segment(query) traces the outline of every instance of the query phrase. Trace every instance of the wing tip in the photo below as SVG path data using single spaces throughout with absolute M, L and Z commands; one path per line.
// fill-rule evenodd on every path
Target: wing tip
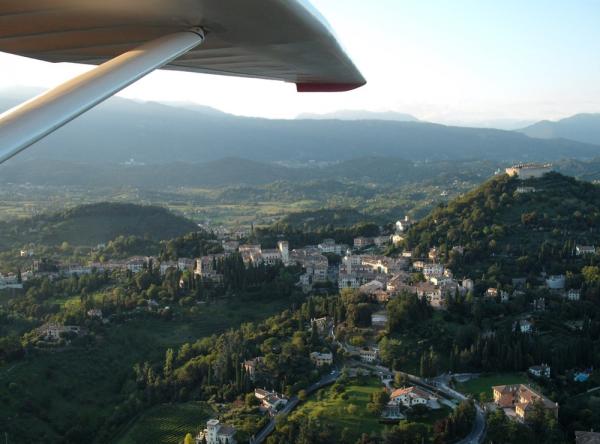
M 365 85 L 366 81 L 356 83 L 309 83 L 305 82 L 303 83 L 296 83 L 297 92 L 301 93 L 310 92 L 346 92 L 354 90 L 359 88 Z

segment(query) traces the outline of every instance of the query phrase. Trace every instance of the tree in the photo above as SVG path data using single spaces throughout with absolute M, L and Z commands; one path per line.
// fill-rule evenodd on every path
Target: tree
M 166 352 L 165 354 L 164 375 L 167 379 L 171 376 L 173 371 L 174 353 L 173 349 L 169 348 Z
M 307 393 L 306 390 L 300 390 L 297 396 L 300 401 L 306 401 L 307 397 Z
M 426 425 L 419 423 L 415 423 L 407 422 L 409 423 L 404 423 L 394 428 L 384 435 L 384 444 L 423 444 L 429 442 L 428 430 Z
M 245 402 L 248 407 L 254 407 L 260 405 L 260 402 L 253 393 L 247 393 L 245 397 Z
M 385 407 L 388 403 L 390 399 L 388 392 L 384 389 L 372 393 L 370 402 L 367 406 L 368 411 L 375 415 L 381 415 Z

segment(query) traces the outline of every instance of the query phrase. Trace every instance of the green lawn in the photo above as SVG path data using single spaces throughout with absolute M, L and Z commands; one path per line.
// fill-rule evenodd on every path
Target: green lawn
M 373 432 L 378 435 L 387 428 L 392 426 L 379 423 L 379 418 L 370 413 L 367 409 L 371 394 L 384 388 L 378 378 L 368 378 L 363 386 L 358 380 L 352 380 L 346 387 L 344 395 L 347 395 L 347 399 L 335 394 L 332 388 L 324 389 L 318 401 L 319 396 L 313 395 L 302 405 L 297 410 L 293 415 L 306 415 L 325 424 L 332 426 L 336 435 L 341 436 L 343 430 L 346 429 L 345 435 L 349 438 L 349 442 L 354 442 L 364 433 L 370 434 Z M 427 415 L 417 418 L 408 418 L 412 422 L 416 422 L 426 425 L 432 431 L 435 422 L 449 415 L 452 411 L 447 405 L 438 410 L 431 410 Z M 348 412 L 349 405 L 355 405 L 357 408 L 355 412 Z
M 213 414 L 212 409 L 204 403 L 185 403 L 187 404 L 165 405 L 158 406 L 146 412 L 136 420 L 132 427 L 128 430 L 124 436 L 117 440 L 117 444 L 145 444 L 150 443 L 173 444 L 180 444 L 187 433 L 191 433 L 195 437 L 198 431 L 205 426 L 206 422 Z
M 362 433 L 380 432 L 384 427 L 379 423 L 377 417 L 367 411 L 367 404 L 369 403 L 371 394 L 382 389 L 382 385 L 377 378 L 369 378 L 364 385 L 360 385 L 354 380 L 347 385 L 345 392 L 349 399 L 343 399 L 340 395 L 336 396 L 330 388 L 323 390 L 322 400 L 318 400 L 316 394 L 309 398 L 294 414 L 305 414 L 312 418 L 317 419 L 334 427 L 336 433 L 341 434 L 344 429 L 348 429 L 348 433 L 358 439 Z M 348 412 L 348 405 L 355 405 L 358 409 L 353 413 Z
M 492 395 L 491 387 L 499 385 L 503 385 L 527 383 L 529 382 L 527 375 L 524 373 L 501 373 L 497 374 L 492 374 L 482 375 L 478 378 L 472 379 L 464 383 L 457 383 L 456 387 L 458 391 L 466 394 L 470 394 L 476 397 L 485 392 L 490 398 Z

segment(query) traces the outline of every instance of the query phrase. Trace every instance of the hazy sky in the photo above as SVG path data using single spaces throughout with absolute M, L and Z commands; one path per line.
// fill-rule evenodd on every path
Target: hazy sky
M 324 112 L 342 109 L 390 110 L 410 113 L 422 119 L 444 122 L 480 122 L 498 119 L 554 119 L 580 112 L 600 112 L 600 0 L 351 0 L 313 0 L 313 4 L 324 14 L 369 82 L 367 86 L 355 92 L 336 94 L 297 94 L 292 84 L 229 78 L 187 73 L 157 72 L 124 91 L 121 95 L 144 100 L 191 101 L 215 107 L 235 114 L 291 118 L 302 112 Z M 18 86 L 52 86 L 87 68 L 73 65 L 54 65 L 20 58 L 0 53 L 0 89 Z

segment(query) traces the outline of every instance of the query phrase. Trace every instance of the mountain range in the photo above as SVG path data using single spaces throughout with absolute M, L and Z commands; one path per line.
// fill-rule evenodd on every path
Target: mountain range
M 77 162 L 87 164 L 122 163 L 131 159 L 148 164 L 205 162 L 229 157 L 248 158 L 261 162 L 286 161 L 341 161 L 365 157 L 386 157 L 416 161 L 480 159 L 510 162 L 517 161 L 555 160 L 562 158 L 592 158 L 600 155 L 600 146 L 564 139 L 538 139 L 516 132 L 491 129 L 454 127 L 422 122 L 407 122 L 376 120 L 273 120 L 233 116 L 210 108 L 193 106 L 184 107 L 153 103 L 142 103 L 121 98 L 113 98 L 67 125 L 6 164 L 15 166 L 21 161 L 36 159 Z M 23 99 L 18 91 L 0 99 L 0 111 L 7 109 Z
M 600 112 L 593 114 L 579 114 L 557 121 L 542 121 L 521 130 L 519 131 L 529 137 L 543 139 L 555 139 L 560 138 L 573 140 L 585 143 L 600 145 Z
M 395 112 L 391 111 L 383 112 L 374 112 L 359 110 L 342 110 L 334 112 L 321 114 L 311 113 L 303 113 L 297 116 L 297 120 L 348 120 L 352 121 L 363 120 L 381 120 L 388 121 L 411 122 L 417 122 L 420 120 L 409 114 Z

